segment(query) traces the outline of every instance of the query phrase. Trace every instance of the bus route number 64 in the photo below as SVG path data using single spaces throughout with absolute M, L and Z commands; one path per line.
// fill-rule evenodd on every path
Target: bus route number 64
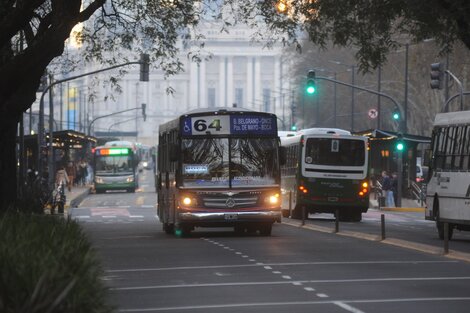
M 205 131 L 209 129 L 210 130 L 220 131 L 222 127 L 221 123 L 219 119 L 215 119 L 211 121 L 209 125 L 207 125 L 207 121 L 203 119 L 199 119 L 195 121 L 193 126 L 196 131 L 201 132 Z

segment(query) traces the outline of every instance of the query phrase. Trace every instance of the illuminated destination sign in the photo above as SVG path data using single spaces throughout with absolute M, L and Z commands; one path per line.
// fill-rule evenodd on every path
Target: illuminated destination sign
M 104 149 L 97 149 L 96 152 L 97 155 L 106 156 L 113 156 L 128 155 L 129 153 L 129 149 L 127 148 L 108 148 Z
M 187 117 L 182 120 L 182 135 L 241 135 L 245 134 L 250 135 L 277 135 L 277 129 L 276 118 L 273 116 L 241 115 L 213 115 L 209 116 Z

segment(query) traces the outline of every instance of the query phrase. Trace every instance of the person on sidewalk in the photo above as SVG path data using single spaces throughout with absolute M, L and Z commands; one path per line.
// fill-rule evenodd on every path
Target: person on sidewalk
M 57 170 L 56 176 L 56 180 L 55 181 L 57 186 L 61 184 L 62 184 L 65 186 L 67 186 L 69 182 L 69 178 L 65 169 L 63 166 L 59 166 L 61 167 Z
M 398 176 L 396 172 L 394 172 L 393 174 L 392 172 L 391 183 L 391 189 L 393 193 L 394 205 L 395 207 L 397 203 L 398 191 Z
M 395 204 L 393 195 L 392 184 L 392 180 L 390 176 L 388 175 L 387 171 L 382 171 L 382 190 L 384 194 L 386 207 L 395 207 Z
M 69 162 L 66 168 L 66 172 L 68 176 L 69 180 L 68 181 L 68 191 L 71 192 L 73 183 L 76 176 L 76 168 L 73 162 Z

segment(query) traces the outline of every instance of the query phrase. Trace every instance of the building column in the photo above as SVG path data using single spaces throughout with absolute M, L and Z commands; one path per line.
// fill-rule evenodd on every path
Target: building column
M 226 103 L 228 107 L 231 107 L 234 102 L 235 102 L 234 95 L 234 89 L 233 68 L 233 58 L 234 57 L 230 56 L 227 59 L 227 86 L 226 95 L 227 93 Z
M 191 101 L 195 101 L 195 103 L 192 103 L 191 107 L 199 107 L 198 98 L 198 67 L 196 62 L 194 62 L 190 61 L 190 80 L 189 78 L 190 84 L 190 97 Z M 165 98 L 167 98 L 168 94 L 167 96 L 165 92 Z M 164 108 L 169 109 L 167 105 L 166 107 Z
M 225 61 L 226 61 L 224 56 L 219 56 L 219 102 L 218 106 L 227 106 L 226 101 L 226 75 L 225 71 L 226 67 Z
M 254 76 L 254 109 L 257 110 L 263 111 L 264 110 L 264 106 L 262 94 L 262 90 L 261 71 L 261 61 L 260 57 L 255 57 Z
M 278 102 L 277 100 L 277 105 L 273 106 L 273 113 L 278 114 L 276 113 L 280 112 L 284 115 L 285 115 L 285 111 L 283 107 L 281 107 L 285 105 L 284 100 L 281 82 L 281 64 L 280 59 L 278 56 L 274 56 L 274 95 L 272 95 L 280 100 Z
M 255 100 L 254 102 L 253 85 L 253 81 L 254 83 L 253 76 L 253 58 L 250 56 L 247 57 L 247 63 L 246 61 L 247 66 L 246 73 L 247 73 L 246 80 L 246 97 L 247 107 L 249 107 L 253 109 L 255 109 L 256 105 Z
M 206 61 L 204 60 L 203 59 L 199 65 L 199 83 L 200 81 L 199 88 L 199 106 L 202 107 L 206 108 L 208 106 L 207 99 L 206 75 Z

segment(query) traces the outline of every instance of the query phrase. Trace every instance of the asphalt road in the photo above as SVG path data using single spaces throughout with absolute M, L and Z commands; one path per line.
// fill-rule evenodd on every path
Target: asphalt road
M 470 304 L 470 263 L 384 243 L 293 226 L 297 221 L 274 225 L 272 237 L 264 237 L 255 235 L 237 236 L 232 229 L 198 229 L 188 238 L 178 238 L 164 233 L 156 217 L 156 200 L 150 171 L 141 176 L 141 189 L 134 194 L 114 193 L 91 195 L 77 208 L 71 209 L 71 217 L 80 221 L 93 243 L 104 264 L 104 279 L 110 287 L 111 300 L 119 312 L 325 312 L 440 312 L 467 312 Z M 341 230 L 350 227 L 372 228 L 373 219 L 365 216 L 362 223 L 341 223 Z M 334 222 L 323 216 L 321 220 L 306 221 L 326 228 L 334 226 Z M 411 218 L 394 225 L 390 222 L 390 230 L 405 224 L 412 225 Z

